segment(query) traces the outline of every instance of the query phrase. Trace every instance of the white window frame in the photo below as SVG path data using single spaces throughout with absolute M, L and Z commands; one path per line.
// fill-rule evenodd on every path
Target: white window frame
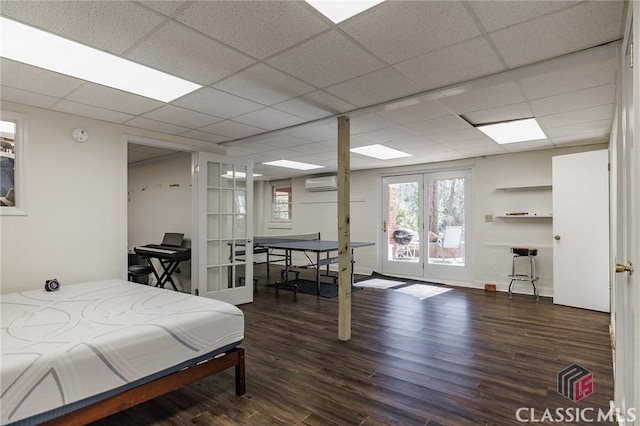
M 27 216 L 27 210 L 27 158 L 27 116 L 24 114 L 2 110 L 0 113 L 0 120 L 14 122 L 16 126 L 15 135 L 15 169 L 14 182 L 15 206 L 0 206 L 0 215 L 5 216 L 13 215 L 16 216 Z
M 293 195 L 292 186 L 290 182 L 286 183 L 279 183 L 271 185 L 271 199 L 270 220 L 271 222 L 282 223 L 288 223 L 292 222 L 293 218 Z M 289 188 L 289 201 L 288 205 L 289 207 L 287 211 L 288 215 L 287 219 L 276 218 L 275 215 L 277 203 L 276 202 L 276 190 L 286 189 L 284 188 Z

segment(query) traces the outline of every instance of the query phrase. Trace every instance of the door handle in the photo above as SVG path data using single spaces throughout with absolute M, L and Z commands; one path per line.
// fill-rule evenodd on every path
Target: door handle
M 616 273 L 619 273 L 626 272 L 630 275 L 632 275 L 634 268 L 633 270 L 633 265 L 629 261 L 626 265 L 618 264 L 616 264 L 616 269 L 615 267 Z
M 561 236 L 559 235 L 555 235 L 553 238 L 556 240 L 560 240 L 561 238 Z
M 387 230 L 387 222 L 385 221 L 383 221 L 383 232 L 385 232 L 386 234 Z

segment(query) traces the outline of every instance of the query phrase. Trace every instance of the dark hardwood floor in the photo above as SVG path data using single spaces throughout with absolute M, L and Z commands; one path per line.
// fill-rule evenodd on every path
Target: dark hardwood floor
M 510 301 L 506 293 L 486 293 L 480 290 L 454 288 L 449 292 L 424 300 L 390 290 L 366 289 L 352 292 L 352 339 L 348 342 L 337 341 L 338 301 L 259 285 L 252 304 L 241 306 L 245 316 L 245 337 L 247 394 L 241 397 L 234 394 L 233 370 L 226 371 L 96 423 L 103 425 L 386 425 L 517 425 L 516 411 L 520 409 L 521 418 L 542 420 L 545 409 L 581 409 L 592 419 L 599 408 L 607 413 L 613 394 L 612 367 L 607 314 L 554 305 L 548 297 L 536 302 L 532 296 L 516 295 Z M 593 374 L 594 392 L 576 404 L 556 392 L 557 373 L 574 363 L 581 365 Z

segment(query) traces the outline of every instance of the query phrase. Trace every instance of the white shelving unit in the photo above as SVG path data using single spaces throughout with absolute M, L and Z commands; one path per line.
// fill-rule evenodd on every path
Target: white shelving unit
M 548 192 L 549 204 L 551 197 L 552 184 L 543 184 L 523 185 L 499 187 L 495 189 L 496 191 L 518 193 L 520 193 L 518 203 L 513 203 L 520 206 L 513 210 L 499 213 L 494 216 L 497 218 L 511 220 L 519 220 L 529 219 L 543 220 L 541 219 L 552 220 L 552 212 L 544 210 L 550 210 L 550 208 L 542 210 L 540 205 L 530 205 L 525 201 L 528 197 L 526 193 L 541 192 Z M 541 196 L 546 197 L 546 195 L 536 195 L 530 198 L 537 198 L 539 202 Z M 521 207 L 526 204 L 528 207 Z M 516 213 L 526 213 L 524 214 L 514 214 Z

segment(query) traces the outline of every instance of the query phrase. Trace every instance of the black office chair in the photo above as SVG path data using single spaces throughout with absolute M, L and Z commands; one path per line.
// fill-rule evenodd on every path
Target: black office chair
M 141 256 L 136 254 L 128 254 L 128 261 L 129 264 L 128 269 L 128 281 L 148 285 L 149 281 L 149 275 L 153 273 L 153 270 L 151 266 L 142 262 L 146 259 Z

